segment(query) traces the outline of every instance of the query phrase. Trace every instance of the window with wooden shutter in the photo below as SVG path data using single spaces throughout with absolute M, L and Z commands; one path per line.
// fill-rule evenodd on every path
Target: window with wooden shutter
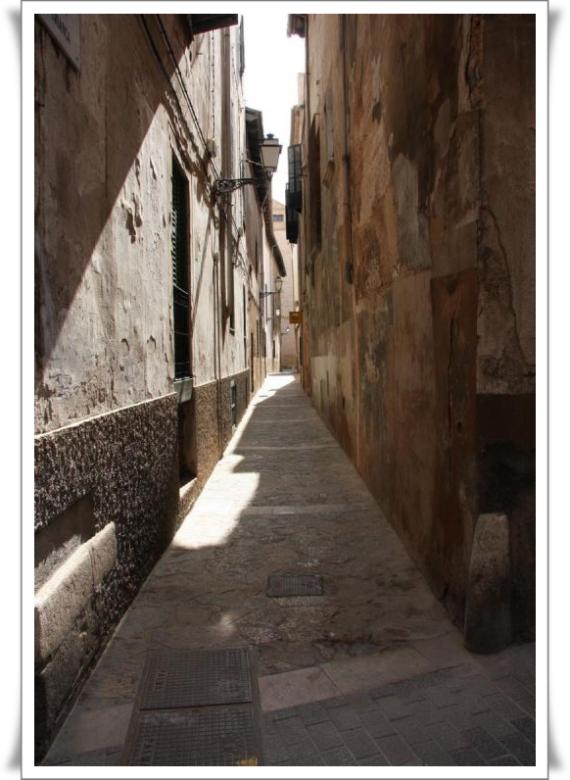
M 188 182 L 177 161 L 173 157 L 172 188 L 171 238 L 171 251 L 173 274 L 174 343 L 175 371 L 175 379 L 190 377 L 190 329 L 188 251 L 189 218 L 188 199 Z
M 286 237 L 289 242 L 294 244 L 298 244 L 299 226 L 299 213 L 291 204 L 291 197 L 288 182 L 285 186 L 286 190 Z

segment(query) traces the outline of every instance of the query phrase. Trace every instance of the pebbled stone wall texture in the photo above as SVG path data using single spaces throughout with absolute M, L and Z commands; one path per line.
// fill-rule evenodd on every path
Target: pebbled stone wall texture
M 71 629 L 47 659 L 36 658 L 36 714 L 37 748 L 40 753 L 51 736 L 66 702 L 73 694 L 91 660 L 96 654 L 172 537 L 178 497 L 177 450 L 177 398 L 173 395 L 97 416 L 81 423 L 35 437 L 35 530 L 49 528 L 70 505 L 85 496 L 91 496 L 96 532 L 114 522 L 117 548 L 115 564 L 93 591 L 91 597 L 78 614 Z
M 480 513 L 506 512 L 510 525 L 513 600 L 517 635 L 533 630 L 533 574 L 534 279 L 535 273 L 534 212 L 534 17 L 530 15 L 378 15 L 309 15 L 306 23 L 307 69 L 304 150 L 307 167 L 303 205 L 302 256 L 304 384 L 319 412 L 343 445 L 432 586 L 460 625 L 463 619 L 467 578 L 475 523 Z
M 221 380 L 204 384 L 194 388 L 192 401 L 195 419 L 195 429 L 194 434 L 198 471 L 197 475 L 199 486 L 203 485 L 221 456 L 233 433 L 230 415 L 230 386 L 232 381 L 236 383 L 237 397 L 237 406 L 236 411 L 238 423 L 246 410 L 250 396 L 250 371 L 244 371 Z

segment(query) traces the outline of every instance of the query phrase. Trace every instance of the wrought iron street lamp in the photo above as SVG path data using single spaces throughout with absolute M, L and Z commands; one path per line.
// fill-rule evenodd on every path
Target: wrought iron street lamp
M 276 276 L 274 285 L 275 287 L 274 291 L 261 291 L 259 294 L 260 297 L 265 297 L 270 295 L 279 294 L 281 291 L 283 283 L 283 279 L 279 276 Z
M 269 176 L 276 172 L 282 147 L 279 143 L 279 140 L 272 135 L 274 134 L 268 134 L 260 148 L 262 165 Z
M 220 178 L 215 181 L 214 186 L 215 195 L 232 192 L 248 184 L 259 186 L 263 184 L 267 184 L 272 175 L 277 169 L 279 157 L 282 147 L 277 139 L 272 134 L 268 134 L 259 148 L 260 149 L 261 163 L 252 163 L 259 166 L 263 169 L 264 178 Z

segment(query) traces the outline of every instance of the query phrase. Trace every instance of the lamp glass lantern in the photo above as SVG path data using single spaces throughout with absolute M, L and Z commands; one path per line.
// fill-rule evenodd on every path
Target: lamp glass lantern
M 273 136 L 273 134 L 268 134 L 264 140 L 260 147 L 261 161 L 264 168 L 270 177 L 277 170 L 279 158 L 282 148 L 278 139 Z
M 281 291 L 283 283 L 283 279 L 279 276 L 278 275 L 275 279 L 275 292 L 279 293 Z

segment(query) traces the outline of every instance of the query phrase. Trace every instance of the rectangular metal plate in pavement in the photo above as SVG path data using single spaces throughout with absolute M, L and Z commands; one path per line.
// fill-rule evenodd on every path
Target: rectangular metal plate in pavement
M 226 708 L 220 707 L 188 711 L 140 711 L 135 727 L 130 733 L 124 753 L 123 764 L 143 766 L 197 766 L 201 765 L 224 766 L 257 765 L 262 763 L 258 726 L 252 707 L 233 706 Z
M 141 710 L 192 707 L 211 705 L 249 703 L 253 701 L 252 669 L 253 662 L 248 648 L 241 648 L 206 650 L 165 650 L 150 652 L 143 673 L 138 706 Z
M 305 575 L 275 574 L 268 577 L 267 584 L 266 595 L 270 597 L 309 596 L 319 596 L 323 594 L 322 576 L 318 575 Z

